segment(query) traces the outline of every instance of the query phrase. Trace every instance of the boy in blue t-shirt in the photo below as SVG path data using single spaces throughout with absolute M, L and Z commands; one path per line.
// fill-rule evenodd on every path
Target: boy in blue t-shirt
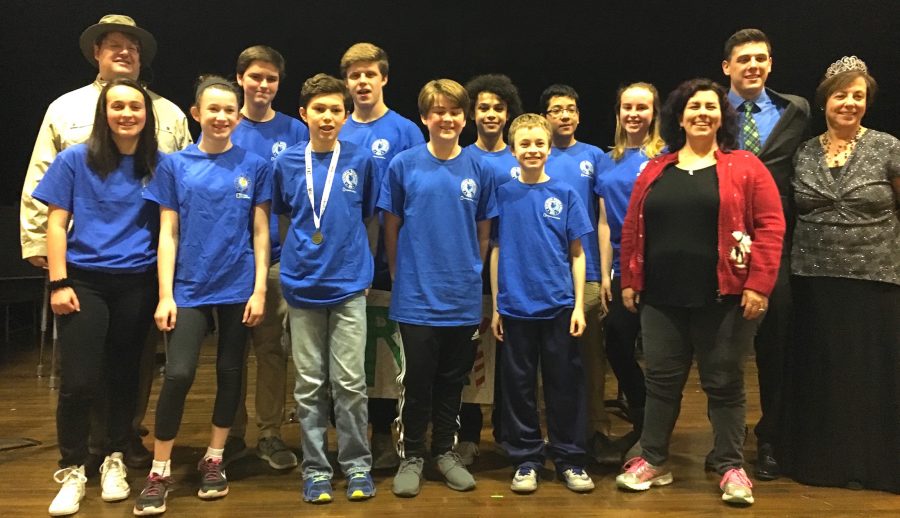
M 551 129 L 545 118 L 535 114 L 525 114 L 512 121 L 509 134 L 511 149 L 521 167 L 521 176 L 497 189 L 498 221 L 496 245 L 491 254 L 492 286 L 495 311 L 491 322 L 496 339 L 507 342 L 501 360 L 501 444 L 516 468 L 511 490 L 529 494 L 537 489 L 538 473 L 548 453 L 569 489 L 579 492 L 590 491 L 595 485 L 584 470 L 585 448 L 584 376 L 578 340 L 586 326 L 583 305 L 585 269 L 585 256 L 581 240 L 593 230 L 579 193 L 565 182 L 547 175 L 544 168 L 550 153 Z M 536 381 L 539 363 L 543 381 L 549 442 L 545 444 L 541 431 L 537 406 Z
M 367 323 L 365 294 L 372 281 L 373 265 L 364 220 L 374 214 L 378 186 L 375 162 L 366 150 L 337 139 L 351 106 L 349 95 L 343 81 L 325 74 L 318 74 L 305 81 L 301 91 L 301 116 L 310 128 L 310 141 L 293 146 L 280 155 L 274 164 L 274 211 L 290 219 L 282 251 L 281 278 L 283 293 L 288 304 L 293 357 L 296 370 L 295 397 L 297 401 L 302 438 L 303 499 L 314 504 L 332 501 L 332 469 L 326 454 L 328 418 L 333 404 L 338 440 L 338 463 L 348 481 L 346 493 L 350 501 L 374 497 L 375 489 L 370 473 L 371 457 L 367 439 L 367 403 L 365 373 L 365 356 Z
M 428 82 L 419 93 L 418 106 L 422 122 L 428 128 L 429 142 L 398 154 L 391 163 L 382 185 L 378 207 L 384 210 L 386 251 L 394 282 L 389 317 L 399 323 L 404 353 L 401 381 L 399 453 L 403 460 L 393 481 L 393 492 L 399 496 L 415 496 L 419 493 L 425 454 L 425 434 L 428 423 L 432 423 L 431 452 L 449 487 L 460 491 L 474 489 L 475 481 L 453 449 L 458 429 L 457 419 L 463 386 L 473 366 L 477 344 L 472 339 L 481 320 L 481 271 L 490 235 L 490 219 L 496 215 L 492 174 L 474 154 L 463 151 L 458 142 L 470 105 L 469 96 L 460 84 L 447 78 Z
M 351 142 L 365 149 L 370 150 L 378 168 L 378 180 L 379 186 L 392 159 L 400 152 L 425 142 L 421 131 L 414 123 L 387 107 L 382 90 L 388 83 L 389 66 L 388 55 L 384 50 L 370 43 L 362 42 L 350 46 L 340 60 L 341 74 L 350 92 L 354 107 L 351 116 L 341 130 L 340 137 L 342 141 Z M 369 398 L 369 418 L 372 424 L 372 439 L 373 469 L 395 468 L 401 463 L 395 449 L 391 431 L 391 424 L 397 416 L 397 400 L 384 398 Z M 368 228 L 370 239 L 377 242 L 375 250 L 375 272 L 372 287 L 377 290 L 391 291 L 391 279 L 384 250 L 382 225 L 379 218 L 371 221 Z
M 297 458 L 281 439 L 281 425 L 283 420 L 288 352 L 282 343 L 287 307 L 282 295 L 279 278 L 281 245 L 278 232 L 278 218 L 273 216 L 270 220 L 271 265 L 268 272 L 267 285 L 266 313 L 262 322 L 251 330 L 251 340 L 257 360 L 256 394 L 255 403 L 258 431 L 257 455 L 268 463 L 274 469 L 287 469 L 297 466 Z M 308 129 L 298 120 L 272 109 L 272 103 L 285 76 L 285 60 L 279 52 L 267 46 L 257 44 L 242 51 L 237 60 L 236 78 L 244 93 L 241 121 L 232 134 L 233 143 L 272 162 L 284 149 L 309 138 Z M 247 387 L 247 364 L 245 360 L 242 380 L 240 405 L 227 441 L 224 456 L 226 462 L 233 460 L 245 451 L 246 445 L 244 440 L 248 418 L 245 403 Z
M 584 368 L 586 372 L 586 388 L 589 419 L 585 430 L 589 435 L 591 453 L 599 463 L 620 465 L 621 453 L 609 438 L 611 424 L 604 402 L 606 359 L 602 321 L 605 315 L 605 306 L 601 298 L 601 285 L 600 258 L 598 238 L 598 198 L 594 191 L 598 173 L 606 169 L 609 158 L 596 146 L 577 141 L 575 135 L 580 119 L 577 92 L 569 85 L 553 84 L 541 93 L 540 103 L 552 131 L 552 151 L 546 165 L 547 174 L 572 186 L 580 195 L 592 225 L 592 231 L 582 239 L 586 265 L 586 278 L 584 302 L 587 325 L 582 341 L 586 345 L 582 349 Z

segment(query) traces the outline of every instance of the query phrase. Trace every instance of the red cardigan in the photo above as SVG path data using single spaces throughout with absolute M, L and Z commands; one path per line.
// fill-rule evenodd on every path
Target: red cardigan
M 720 295 L 742 294 L 743 289 L 750 289 L 768 296 L 774 287 L 778 271 L 785 228 L 785 222 L 778 190 L 770 173 L 756 156 L 746 151 L 715 152 L 720 203 L 718 218 L 718 251 L 717 274 Z M 677 161 L 677 152 L 652 159 L 637 179 L 631 196 L 622 231 L 621 248 L 622 287 L 642 291 L 644 286 L 644 254 L 645 246 L 644 203 L 653 184 L 668 165 Z M 734 232 L 746 233 L 752 241 L 749 257 L 738 250 L 740 234 L 735 238 Z

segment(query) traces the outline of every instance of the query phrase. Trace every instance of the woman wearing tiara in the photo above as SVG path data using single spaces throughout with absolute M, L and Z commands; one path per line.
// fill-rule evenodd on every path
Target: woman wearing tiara
M 876 489 L 900 493 L 900 254 L 900 224 L 897 205 L 900 198 L 900 141 L 893 136 L 863 127 L 861 121 L 878 88 L 863 62 L 853 55 L 832 63 L 816 91 L 816 102 L 824 112 L 827 131 L 801 145 L 796 154 L 794 185 L 798 219 L 793 239 L 792 268 L 796 317 L 793 367 L 794 385 L 790 457 L 788 469 L 797 481 L 814 485 Z

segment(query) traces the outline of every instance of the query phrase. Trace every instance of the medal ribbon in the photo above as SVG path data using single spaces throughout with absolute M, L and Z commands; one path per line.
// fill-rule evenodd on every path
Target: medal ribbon
M 319 212 L 317 215 L 315 208 L 312 169 L 312 154 L 311 143 L 308 143 L 305 149 L 305 169 L 307 193 L 312 208 L 314 225 L 317 232 L 319 231 L 321 224 L 321 218 L 323 217 L 330 195 L 331 190 L 340 153 L 340 142 L 335 142 L 335 145 L 328 169 L 325 183 L 320 204 Z

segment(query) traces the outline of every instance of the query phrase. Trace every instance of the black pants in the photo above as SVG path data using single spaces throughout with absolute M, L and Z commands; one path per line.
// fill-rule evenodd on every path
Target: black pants
M 761 323 L 754 343 L 755 347 L 762 415 L 754 430 L 758 443 L 773 444 L 777 450 L 781 450 L 778 434 L 783 409 L 782 402 L 785 395 L 783 389 L 785 377 L 786 356 L 792 337 L 792 316 L 793 306 L 790 279 L 790 260 L 783 256 L 775 285 L 769 300 L 768 309 Z
M 157 285 L 155 271 L 133 274 L 113 274 L 80 270 L 71 266 L 67 268 L 82 310 L 58 317 L 60 345 L 61 381 L 57 410 L 57 428 L 61 467 L 84 464 L 88 454 L 91 407 L 105 401 L 108 407 L 107 429 L 94 431 L 109 439 L 110 451 L 124 451 L 132 434 L 131 422 L 135 412 L 141 354 L 156 303 Z
M 242 322 L 245 303 L 187 308 L 178 308 L 176 327 L 170 332 L 167 353 L 166 372 L 157 407 L 155 437 L 162 441 L 172 440 L 176 437 L 183 415 L 185 399 L 195 377 L 201 345 L 208 329 L 208 321 L 214 307 L 218 317 L 218 343 L 216 364 L 217 388 L 212 419 L 213 425 L 222 428 L 230 428 L 233 423 L 240 400 L 244 353 L 249 330 Z
M 425 434 L 429 420 L 432 425 L 431 451 L 433 455 L 443 454 L 452 449 L 459 426 L 458 419 L 463 386 L 474 364 L 476 345 L 471 339 L 478 326 L 436 327 L 400 323 L 400 330 L 403 342 L 404 360 L 399 405 L 400 453 L 402 458 L 425 457 Z
M 646 399 L 646 391 L 644 374 L 635 358 L 635 343 L 640 331 L 640 318 L 638 314 L 630 312 L 624 307 L 621 296 L 621 277 L 613 277 L 611 287 L 613 300 L 609 306 L 609 311 L 604 323 L 606 336 L 606 346 L 607 358 L 618 380 L 619 386 L 626 395 L 633 424 L 636 430 L 640 430 L 643 424 L 642 417 Z

